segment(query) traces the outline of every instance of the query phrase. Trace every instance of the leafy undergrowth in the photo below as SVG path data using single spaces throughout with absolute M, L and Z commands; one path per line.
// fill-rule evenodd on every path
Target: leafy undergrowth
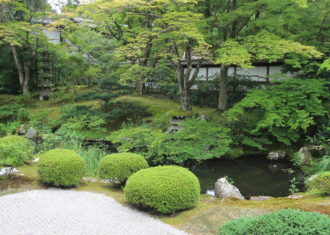
M 159 118 L 167 114 L 171 114 L 174 116 L 187 115 L 191 114 L 196 113 L 201 115 L 214 116 L 217 114 L 216 110 L 212 108 L 203 108 L 195 106 L 193 107 L 193 111 L 191 112 L 185 112 L 180 110 L 180 104 L 177 102 L 168 99 L 162 98 L 157 98 L 150 96 L 143 96 L 125 95 L 127 96 L 122 96 L 116 99 L 116 101 L 127 102 L 133 102 L 138 103 L 142 105 L 147 106 L 149 110 L 152 114 L 152 118 L 155 119 Z
M 180 212 L 170 216 L 161 216 L 151 215 L 160 219 L 164 222 L 192 234 L 201 234 L 206 235 L 211 234 L 215 234 L 219 226 L 231 220 L 244 216 L 258 216 L 262 214 L 269 213 L 281 209 L 294 208 L 306 211 L 316 211 L 330 216 L 330 197 L 322 197 L 314 192 L 301 194 L 303 197 L 299 199 L 280 198 L 276 198 L 261 202 L 244 200 L 222 201 L 207 195 L 203 195 L 197 207 L 193 209 Z M 33 166 L 27 166 L 20 168 L 21 172 L 24 176 L 15 177 L 9 180 L 2 179 L 0 182 L 0 196 L 8 194 L 31 190 L 42 189 L 47 188 L 39 183 L 36 166 Z M 116 187 L 105 184 L 101 184 L 97 181 L 93 182 L 84 182 L 79 188 L 70 190 L 86 191 L 100 193 L 113 198 L 120 203 L 129 206 L 120 187 Z
M 88 107 L 92 110 L 97 110 L 98 112 L 106 114 L 101 108 L 105 101 L 98 99 L 83 101 L 75 101 L 76 96 L 93 90 L 96 87 L 77 86 L 75 91 L 62 88 L 55 92 L 54 93 L 54 97 L 49 100 L 42 101 L 38 100 L 38 93 L 31 93 L 32 100 L 25 101 L 22 96 L 0 95 L 0 104 L 4 104 L 19 103 L 26 107 L 29 115 L 30 119 L 37 123 L 41 122 L 53 128 L 58 127 L 67 121 L 67 119 L 63 119 L 63 112 L 64 108 L 69 106 L 71 107 L 84 106 Z M 206 115 L 216 118 L 218 115 L 215 109 L 207 108 L 193 107 L 193 112 L 185 112 L 180 110 L 180 104 L 175 101 L 163 98 L 157 98 L 150 96 L 124 95 L 113 100 L 114 102 L 131 103 L 146 107 L 151 116 L 144 117 L 143 121 L 150 122 L 164 123 L 167 127 L 169 119 L 174 116 Z M 101 131 L 95 130 L 91 131 L 87 130 L 81 130 L 77 135 L 84 138 L 97 139 L 104 139 L 108 136 L 110 131 L 117 129 L 122 124 L 117 122 L 108 123 L 105 130 Z

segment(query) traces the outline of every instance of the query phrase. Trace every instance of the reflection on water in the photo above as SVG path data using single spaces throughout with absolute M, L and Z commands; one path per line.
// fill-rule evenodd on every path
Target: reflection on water
M 275 197 L 286 196 L 289 194 L 290 182 L 288 181 L 294 177 L 300 178 L 299 172 L 289 173 L 292 166 L 289 162 L 273 162 L 269 161 L 264 157 L 243 157 L 237 160 L 230 160 L 216 159 L 208 161 L 201 165 L 196 165 L 190 168 L 199 178 L 201 184 L 202 192 L 210 195 L 214 194 L 214 185 L 218 178 L 226 176 L 233 180 L 236 187 L 238 187 L 244 197 L 248 198 L 251 196 L 271 196 Z

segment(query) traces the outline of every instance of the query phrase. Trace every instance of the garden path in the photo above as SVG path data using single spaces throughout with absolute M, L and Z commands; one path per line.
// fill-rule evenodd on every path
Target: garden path
M 113 199 L 104 195 L 95 193 L 70 190 L 49 189 L 47 190 L 35 190 L 22 193 L 12 194 L 0 197 L 0 230 L 2 235 L 27 234 L 31 235 L 48 234 L 59 234 L 63 235 L 68 234 L 73 235 L 77 234 L 81 235 L 85 234 L 130 235 L 181 235 L 186 234 L 146 214 L 120 204 Z

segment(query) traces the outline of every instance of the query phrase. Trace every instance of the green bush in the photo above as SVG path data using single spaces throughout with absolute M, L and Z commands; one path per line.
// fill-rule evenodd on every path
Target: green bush
M 292 145 L 302 138 L 306 138 L 306 132 L 311 131 L 320 124 L 319 121 L 327 115 L 327 109 L 325 105 L 330 98 L 328 90 L 329 82 L 323 80 L 313 79 L 307 79 L 303 80 L 295 79 L 289 79 L 274 85 L 265 87 L 261 89 L 256 89 L 249 91 L 245 98 L 236 104 L 224 114 L 229 119 L 229 124 L 232 130 L 236 144 L 263 150 L 268 148 L 274 144 L 281 143 L 289 146 Z
M 149 167 L 147 161 L 140 155 L 132 153 L 114 153 L 116 154 L 111 154 L 102 159 L 99 164 L 99 174 L 100 178 L 105 179 L 112 179 L 117 181 L 123 184 L 131 175 L 140 170 Z
M 117 145 L 117 149 L 121 152 L 131 152 L 138 153 L 142 155 L 148 157 L 151 146 L 155 145 L 159 140 L 163 138 L 164 133 L 157 129 L 151 128 L 147 126 L 139 126 L 137 127 L 133 127 L 121 128 L 120 130 L 112 132 L 107 138 L 109 140 L 113 143 Z
M 19 166 L 23 165 L 25 160 L 27 160 L 31 158 L 33 151 L 32 145 L 30 143 L 26 138 L 14 135 L 9 135 L 0 139 L 0 165 Z
M 41 181 L 45 183 L 50 184 L 54 186 L 62 186 L 66 187 L 79 185 L 83 176 L 84 172 L 84 159 L 74 152 L 75 151 L 64 149 L 53 149 L 41 155 L 41 158 L 38 165 L 38 171 Z
M 199 181 L 195 175 L 187 169 L 177 166 L 160 166 L 141 170 L 131 176 L 128 180 L 124 189 L 125 196 L 130 203 L 138 207 L 146 209 L 150 209 L 163 214 L 172 213 L 179 210 L 191 208 L 197 205 L 200 197 L 200 188 Z
M 185 128 L 173 133 L 160 136 L 160 139 L 154 141 L 150 147 L 149 159 L 153 162 L 158 163 L 185 163 L 193 161 L 201 162 L 210 159 L 219 158 L 229 152 L 232 141 L 229 129 L 222 126 L 221 123 L 214 121 L 208 121 L 192 119 L 187 119 L 179 125 Z
M 310 190 L 314 190 L 315 189 L 321 192 L 321 193 L 330 195 L 330 171 L 325 171 L 327 172 L 322 172 L 317 175 L 311 179 L 308 183 L 308 187 Z
M 297 234 L 302 235 L 311 235 L 309 234 L 318 235 L 325 235 L 330 234 L 330 218 L 325 215 L 313 212 L 305 212 L 293 209 L 287 209 L 285 210 L 281 210 L 271 214 L 263 215 L 262 216 L 253 218 L 245 217 L 233 220 L 220 227 L 219 234 L 224 235 L 245 235 L 249 234 L 268 235 L 270 234 L 275 235 L 293 235 Z

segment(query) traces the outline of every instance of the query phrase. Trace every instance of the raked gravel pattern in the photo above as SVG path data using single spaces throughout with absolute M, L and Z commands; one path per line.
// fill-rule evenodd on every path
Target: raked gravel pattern
M 56 234 L 67 235 L 83 234 L 100 235 L 104 234 L 111 235 L 181 235 L 186 234 L 146 214 L 120 204 L 113 199 L 104 195 L 94 193 L 69 190 L 49 189 L 47 190 L 38 190 L 8 195 L 0 197 L 0 234 L 3 235 L 49 235 Z

